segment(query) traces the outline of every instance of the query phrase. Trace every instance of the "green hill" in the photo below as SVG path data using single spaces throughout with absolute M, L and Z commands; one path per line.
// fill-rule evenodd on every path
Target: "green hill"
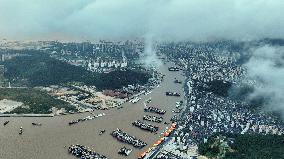
M 216 139 L 221 136 L 227 138 L 226 142 L 228 143 L 229 147 L 226 151 L 225 156 L 220 158 L 227 159 L 284 159 L 284 135 L 271 135 L 249 134 L 243 134 L 245 135 L 237 134 L 226 134 L 224 135 L 215 135 L 209 138 L 208 142 L 204 144 L 199 144 L 199 153 L 206 156 L 210 158 L 217 158 L 222 154 L 221 150 L 224 150 L 218 142 L 216 142 Z
M 44 92 L 35 89 L 29 88 L 18 89 L 12 88 L 0 88 L 0 100 L 5 99 L 12 100 L 24 103 L 24 105 L 29 107 L 19 107 L 8 113 L 27 113 L 42 114 L 46 114 L 51 113 L 51 108 L 54 107 L 61 109 L 59 108 L 64 108 L 69 111 L 70 110 L 76 110 L 76 108 L 63 101 L 56 99 Z
M 23 86 L 23 85 L 32 87 L 36 86 L 59 85 L 65 84 L 69 82 L 81 82 L 87 85 L 95 85 L 99 89 L 114 89 L 121 88 L 130 84 L 145 84 L 148 80 L 150 76 L 148 73 L 139 70 L 114 71 L 106 74 L 102 73 L 95 73 L 88 71 L 84 68 L 72 65 L 69 64 L 50 57 L 46 54 L 40 53 L 30 53 L 29 56 L 23 56 L 14 58 L 10 60 L 5 61 L 5 65 L 6 69 L 5 76 L 12 84 L 17 85 Z

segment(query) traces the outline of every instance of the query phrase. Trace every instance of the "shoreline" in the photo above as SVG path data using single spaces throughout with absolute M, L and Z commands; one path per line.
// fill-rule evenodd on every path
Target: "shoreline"
M 134 104 L 127 102 L 121 105 L 124 107 L 120 109 L 96 110 L 92 112 L 78 113 L 67 115 L 61 115 L 52 117 L 0 117 L 1 123 L 8 119 L 11 122 L 4 127 L 0 124 L 0 139 L 2 144 L 0 146 L 0 158 L 12 159 L 17 158 L 44 159 L 54 158 L 69 159 L 73 157 L 68 154 L 67 147 L 73 144 L 78 144 L 85 145 L 92 148 L 97 152 L 110 158 L 119 159 L 127 158 L 132 159 L 138 158 L 139 154 L 145 150 L 158 139 L 162 136 L 162 131 L 171 124 L 164 124 L 164 122 L 169 122 L 173 114 L 172 109 L 174 109 L 177 101 L 184 100 L 184 95 L 183 84 L 174 84 L 174 77 L 176 77 L 184 82 L 185 78 L 182 72 L 168 72 L 168 66 L 173 66 L 173 63 L 168 63 L 162 66 L 158 71 L 166 75 L 164 80 L 159 87 L 155 87 L 150 94 L 140 96 L 141 100 Z M 151 97 L 152 101 L 149 105 L 156 106 L 167 111 L 165 115 L 163 115 L 164 121 L 161 123 L 148 122 L 150 123 L 159 126 L 159 130 L 157 134 L 144 131 L 131 125 L 131 123 L 138 119 L 142 119 L 144 115 L 152 115 L 154 114 L 144 112 L 144 101 L 145 101 Z M 137 149 L 133 147 L 115 140 L 110 134 L 115 128 L 119 128 L 132 135 L 146 142 L 148 146 L 142 149 Z M 100 118 L 90 121 L 83 122 L 69 127 L 68 122 L 91 115 L 91 113 L 105 113 L 106 115 Z M 124 146 L 133 149 L 132 153 L 126 157 L 122 156 L 117 153 L 119 149 Z M 165 96 L 165 91 L 176 91 L 182 94 L 180 97 L 173 97 Z M 24 130 L 23 135 L 19 136 L 18 131 L 21 126 L 22 126 Z M 42 126 L 37 127 L 32 126 L 32 122 L 42 123 Z M 107 130 L 105 134 L 99 136 L 99 131 L 103 129 Z
M 0 117 L 53 117 L 56 115 L 52 114 L 0 114 Z

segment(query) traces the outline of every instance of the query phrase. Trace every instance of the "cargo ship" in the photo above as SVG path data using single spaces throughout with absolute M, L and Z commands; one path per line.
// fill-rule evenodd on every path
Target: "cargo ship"
M 174 92 L 166 92 L 166 94 L 165 92 L 166 96 L 175 96 L 179 97 L 180 95 L 180 93 Z
M 177 67 L 169 67 L 168 70 L 171 71 L 178 71 L 181 70 Z

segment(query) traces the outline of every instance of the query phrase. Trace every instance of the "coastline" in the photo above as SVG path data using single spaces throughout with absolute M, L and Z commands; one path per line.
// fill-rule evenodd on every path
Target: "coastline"
M 172 115 L 173 115 L 172 110 L 174 107 L 176 101 L 184 100 L 184 96 L 183 85 L 173 83 L 175 77 L 180 78 L 184 83 L 185 79 L 182 72 L 168 72 L 167 67 L 175 64 L 166 63 L 168 64 L 161 66 L 159 71 L 166 75 L 164 80 L 159 87 L 154 88 L 151 94 L 141 96 L 141 100 L 134 104 L 128 102 L 124 103 L 122 109 L 98 110 L 94 111 L 94 113 L 106 113 L 104 117 L 98 118 L 93 121 L 86 121 L 86 122 L 70 126 L 68 124 L 69 121 L 91 115 L 89 112 L 76 114 L 55 116 L 51 118 L 49 117 L 0 117 L 1 123 L 7 120 L 12 121 L 6 126 L 0 125 L 0 139 L 1 143 L 0 150 L 0 158 L 12 159 L 16 158 L 45 159 L 58 158 L 65 159 L 72 158 L 67 151 L 67 147 L 73 144 L 80 144 L 88 146 L 92 148 L 97 152 L 110 158 L 121 159 L 126 158 L 133 159 L 137 158 L 139 154 L 147 149 L 152 144 L 161 137 L 161 132 L 171 124 L 166 125 L 162 123 L 156 124 L 160 128 L 157 134 L 147 132 L 132 126 L 132 122 L 138 119 L 142 119 L 143 115 L 152 114 L 143 112 L 144 106 L 143 102 L 151 97 L 152 101 L 150 105 L 156 106 L 167 111 L 167 112 L 164 116 L 164 121 L 169 122 Z M 138 149 L 134 148 L 129 145 L 117 141 L 109 134 L 117 128 L 119 128 L 130 134 L 136 136 L 146 142 L 149 145 L 142 149 Z M 127 158 L 116 153 L 123 146 L 134 149 L 133 151 Z M 165 91 L 176 91 L 182 93 L 181 97 L 171 97 L 165 96 Z M 18 130 L 20 126 L 23 126 L 24 132 L 22 136 L 18 136 Z M 31 122 L 38 122 L 42 123 L 42 127 L 36 127 L 32 126 Z M 100 136 L 98 132 L 102 129 L 106 129 L 106 133 Z

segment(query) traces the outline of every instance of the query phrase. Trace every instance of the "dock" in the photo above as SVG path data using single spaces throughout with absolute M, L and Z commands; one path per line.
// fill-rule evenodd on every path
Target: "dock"
M 54 117 L 54 114 L 0 114 L 0 117 Z

